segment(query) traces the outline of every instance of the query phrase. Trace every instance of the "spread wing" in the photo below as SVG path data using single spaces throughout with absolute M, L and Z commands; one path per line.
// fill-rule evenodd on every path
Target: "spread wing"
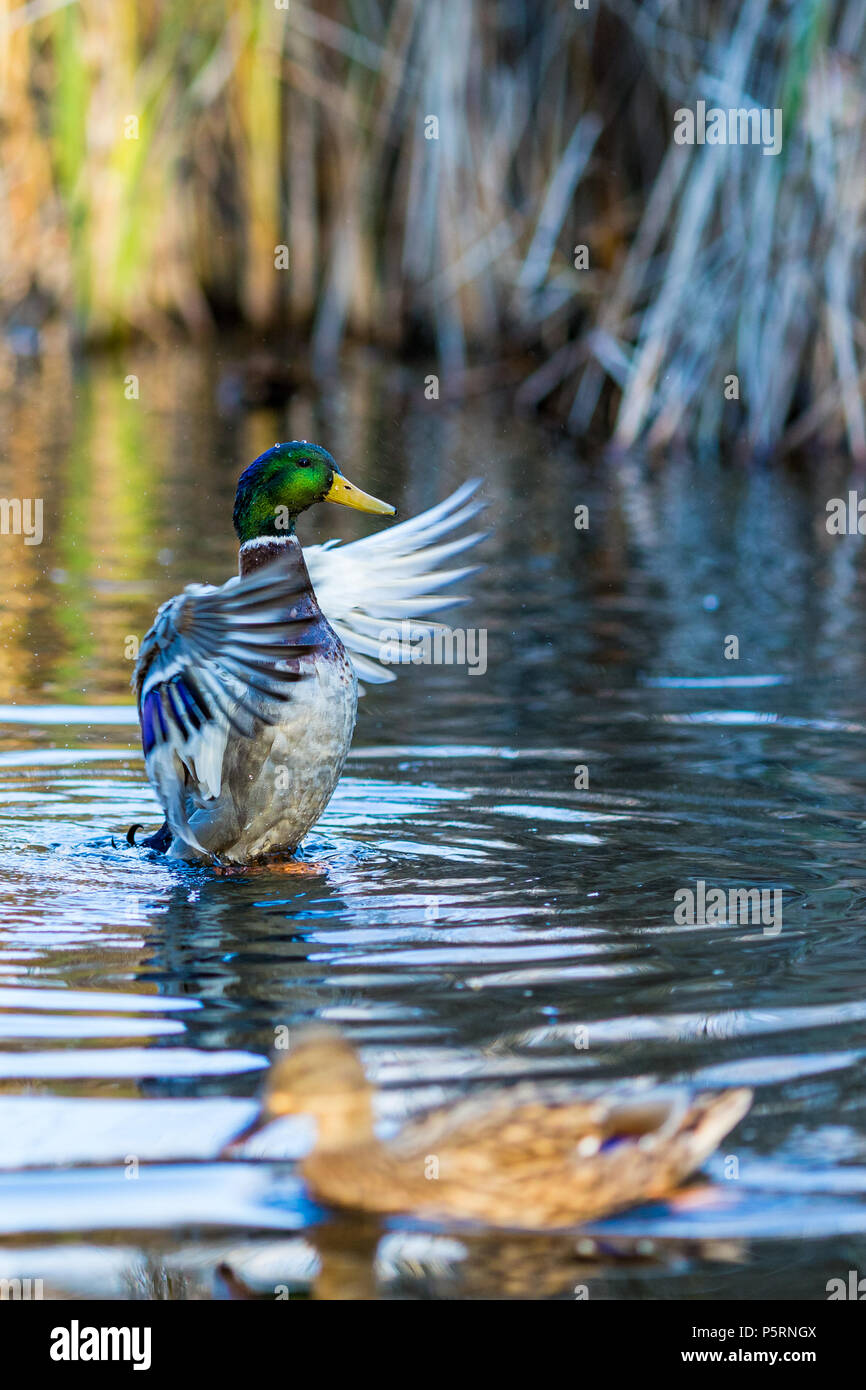
M 477 570 L 478 566 L 438 570 L 438 566 L 476 544 L 486 534 L 478 531 L 445 542 L 441 539 L 477 516 L 485 504 L 470 500 L 480 484 L 480 479 L 464 483 L 449 498 L 416 517 L 347 545 L 334 541 L 304 549 L 304 557 L 321 611 L 347 647 L 359 678 L 375 684 L 395 680 L 395 675 L 381 659 L 392 665 L 410 661 L 413 643 L 441 625 L 428 616 L 468 600 L 439 592 Z
M 309 618 L 298 616 L 298 602 L 306 581 L 299 576 L 297 565 L 287 556 L 241 580 L 233 579 L 223 586 L 192 585 L 160 607 L 153 625 L 143 640 L 132 683 L 136 693 L 147 773 L 159 796 L 173 829 L 195 848 L 202 850 L 188 824 L 185 804 L 187 783 L 194 781 L 199 797 L 207 799 L 219 796 L 225 745 L 229 729 L 249 736 L 257 719 L 269 723 L 268 702 L 288 698 L 293 683 L 302 677 L 299 658 L 315 649 L 308 637 Z

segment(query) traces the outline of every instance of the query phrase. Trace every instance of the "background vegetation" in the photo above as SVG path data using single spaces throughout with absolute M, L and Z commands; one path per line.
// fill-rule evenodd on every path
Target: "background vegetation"
M 60 331 L 81 347 L 139 334 L 158 342 L 180 331 L 202 339 L 237 321 L 319 370 L 329 369 L 350 337 L 402 354 L 436 353 L 444 396 L 510 382 L 521 407 L 552 409 L 575 432 L 632 444 L 712 449 L 735 443 L 750 453 L 845 445 L 858 460 L 866 458 L 862 387 L 866 348 L 861 250 L 866 218 L 865 7 L 853 0 L 647 0 L 588 0 L 587 11 L 561 0 L 287 0 L 109 0 L 3 0 L 0 17 L 0 296 L 8 352 L 35 355 Z M 702 98 L 710 105 L 782 107 L 783 152 L 772 159 L 755 147 L 675 146 L 673 112 Z M 725 400 L 724 378 L 739 375 L 740 401 Z M 589 269 L 576 269 L 574 248 L 588 246 Z M 289 270 L 275 268 L 275 247 L 288 247 Z

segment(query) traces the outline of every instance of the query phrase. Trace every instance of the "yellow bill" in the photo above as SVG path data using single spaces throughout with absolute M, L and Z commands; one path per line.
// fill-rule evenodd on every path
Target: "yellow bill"
M 325 495 L 324 500 L 342 504 L 367 513 L 386 515 L 394 515 L 396 510 L 393 506 L 366 493 L 352 484 L 341 474 L 334 472 L 331 488 Z

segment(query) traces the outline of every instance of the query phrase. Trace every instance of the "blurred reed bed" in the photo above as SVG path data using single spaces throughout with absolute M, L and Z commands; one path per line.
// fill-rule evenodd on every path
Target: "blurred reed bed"
M 619 445 L 717 447 L 735 442 L 751 453 L 846 445 L 857 459 L 866 458 L 862 391 L 866 346 L 861 248 L 866 221 L 866 95 L 863 82 L 866 10 L 857 0 L 644 0 L 591 0 L 586 12 L 552 0 L 336 0 L 141 0 L 135 7 L 110 0 L 0 0 L 0 291 L 8 340 L 27 345 L 44 323 L 68 324 L 78 342 L 96 344 L 139 333 L 159 341 L 179 329 L 202 338 L 230 321 L 299 345 L 315 369 L 332 366 L 347 338 L 438 359 L 443 397 L 517 381 L 517 405 L 553 411 L 576 434 L 596 434 Z M 755 146 L 675 145 L 673 112 L 701 100 L 726 108 L 782 108 L 785 141 L 775 158 Z M 725 399 L 724 381 L 739 376 L 739 400 Z M 586 244 L 590 265 L 576 268 L 575 247 Z

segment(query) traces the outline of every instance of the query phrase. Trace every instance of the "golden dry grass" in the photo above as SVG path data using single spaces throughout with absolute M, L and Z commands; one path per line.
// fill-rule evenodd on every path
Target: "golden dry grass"
M 845 444 L 857 459 L 866 457 L 862 243 L 866 217 L 865 11 L 852 0 L 805 0 L 787 7 L 767 0 L 591 0 L 589 10 L 525 0 L 287 0 L 143 0 L 135 7 L 110 0 L 0 0 L 0 300 L 12 324 L 34 288 L 81 340 L 94 343 L 135 333 L 208 335 L 227 319 L 302 336 L 315 366 L 333 364 L 347 336 L 403 352 L 436 351 L 445 394 L 500 375 L 506 355 L 525 362 L 517 402 L 556 410 L 576 435 L 595 431 L 621 445 L 718 447 L 735 441 L 750 452 Z M 778 106 L 784 113 L 784 149 L 769 159 L 756 147 L 674 144 L 674 111 L 699 99 L 725 107 Z M 739 401 L 725 400 L 724 378 L 739 377 Z M 587 245 L 590 266 L 576 269 L 574 247 Z M 276 267 L 282 245 L 288 249 L 288 270 Z

